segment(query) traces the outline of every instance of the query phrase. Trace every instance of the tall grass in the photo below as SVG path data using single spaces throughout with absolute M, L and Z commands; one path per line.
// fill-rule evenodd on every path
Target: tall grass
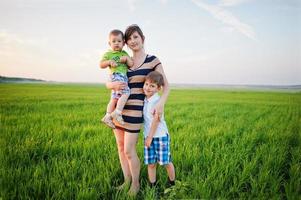
M 164 168 L 158 168 L 158 194 L 147 185 L 147 171 L 142 162 L 143 154 L 142 134 L 140 134 L 137 150 L 142 163 L 141 176 L 141 190 L 138 195 L 138 199 L 168 198 L 203 199 L 221 198 L 297 199 L 301 199 L 301 135 L 300 131 L 301 121 L 301 93 L 207 90 L 172 90 L 165 109 L 165 116 L 171 136 L 171 145 L 173 160 L 176 170 L 177 182 L 175 187 L 166 189 L 167 176 Z M 125 199 L 129 198 L 124 191 L 116 191 L 114 187 L 122 183 L 123 176 L 120 168 L 114 136 L 111 130 L 98 122 L 104 113 L 110 93 L 101 85 L 41 84 L 0 84 L 0 95 L 1 132 L 0 141 L 0 198 L 7 199 Z

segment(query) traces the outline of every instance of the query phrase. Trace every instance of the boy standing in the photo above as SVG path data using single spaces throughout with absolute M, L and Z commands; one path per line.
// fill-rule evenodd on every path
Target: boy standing
M 155 106 L 159 101 L 160 97 L 158 93 L 164 84 L 163 76 L 158 72 L 154 71 L 149 73 L 146 77 L 143 89 L 146 96 L 144 102 L 143 114 L 144 120 L 144 163 L 148 165 L 148 175 L 151 186 L 152 187 L 156 185 L 156 163 L 159 163 L 160 165 L 164 165 L 167 171 L 169 179 L 169 184 L 174 186 L 175 182 L 175 171 L 173 163 L 171 162 L 170 143 L 170 138 L 165 120 L 164 119 L 164 113 L 161 117 L 157 115 L 153 115 L 153 111 Z
M 103 56 L 100 63 L 100 68 L 105 68 L 110 67 L 110 81 L 113 82 L 117 81 L 126 83 L 125 89 L 118 91 L 112 91 L 111 98 L 109 103 L 107 107 L 106 115 L 100 120 L 111 128 L 115 128 L 114 122 L 113 124 L 112 119 L 113 118 L 120 123 L 124 125 L 124 122 L 121 114 L 125 104 L 130 94 L 130 90 L 128 86 L 127 68 L 133 66 L 133 62 L 129 55 L 123 50 L 124 42 L 124 35 L 122 31 L 118 30 L 112 30 L 109 35 L 109 44 L 112 50 L 107 51 Z M 115 108 L 116 105 L 116 110 Z

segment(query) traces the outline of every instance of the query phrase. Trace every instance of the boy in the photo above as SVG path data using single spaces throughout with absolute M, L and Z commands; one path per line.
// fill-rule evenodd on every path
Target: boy
M 124 42 L 124 35 L 122 31 L 118 30 L 112 30 L 109 35 L 109 44 L 112 50 L 107 51 L 103 56 L 100 63 L 100 68 L 105 68 L 109 67 L 110 71 L 110 81 L 113 82 L 117 81 L 126 83 L 126 88 L 122 90 L 118 91 L 112 91 L 111 98 L 109 103 L 107 107 L 106 114 L 101 121 L 111 128 L 115 128 L 114 122 L 113 124 L 112 119 L 113 118 L 121 124 L 124 124 L 124 122 L 121 114 L 125 104 L 130 94 L 130 90 L 127 83 L 128 83 L 127 72 L 128 67 L 133 67 L 133 62 L 127 53 L 123 50 Z M 116 105 L 116 110 L 115 108 Z
M 160 97 L 158 93 L 164 84 L 163 76 L 158 72 L 154 71 L 149 73 L 146 77 L 145 82 L 143 88 L 145 95 L 144 106 L 143 110 L 144 124 L 144 163 L 148 165 L 148 175 L 151 187 L 154 187 L 156 184 L 156 163 L 159 163 L 160 165 L 164 165 L 167 171 L 169 179 L 169 183 L 171 186 L 175 184 L 175 171 L 173 163 L 171 162 L 170 143 L 170 139 L 166 123 L 164 119 L 164 113 L 161 117 L 152 114 L 154 107 L 160 99 Z

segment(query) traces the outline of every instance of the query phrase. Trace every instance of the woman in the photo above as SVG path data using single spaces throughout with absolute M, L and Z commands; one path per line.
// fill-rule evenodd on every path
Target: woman
M 120 162 L 124 177 L 124 182 L 120 187 L 122 188 L 126 185 L 131 182 L 131 186 L 128 194 L 136 195 L 139 190 L 140 184 L 139 185 L 140 163 L 136 150 L 136 146 L 138 138 L 138 134 L 140 131 L 143 120 L 143 115 L 142 117 L 144 99 L 143 88 L 145 77 L 148 73 L 155 70 L 159 72 L 163 75 L 165 83 L 160 101 L 156 106 L 154 112 L 160 116 L 162 114 L 169 92 L 169 85 L 159 59 L 154 56 L 145 54 L 144 45 L 145 38 L 139 26 L 135 25 L 130 25 L 125 32 L 125 41 L 128 47 L 132 50 L 134 65 L 127 73 L 129 81 L 128 85 L 129 85 L 131 92 L 123 111 L 123 118 L 126 124 L 122 125 L 114 121 L 116 128 L 114 130 Z M 108 89 L 120 90 L 124 88 L 125 84 L 118 82 L 108 82 L 107 85 Z

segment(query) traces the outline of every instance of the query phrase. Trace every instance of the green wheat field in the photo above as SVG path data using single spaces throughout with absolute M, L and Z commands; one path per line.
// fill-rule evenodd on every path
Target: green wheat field
M 177 182 L 173 188 L 166 188 L 167 176 L 164 168 L 158 168 L 158 190 L 150 188 L 147 183 L 147 170 L 143 162 L 143 138 L 141 133 L 137 148 L 142 167 L 140 179 L 141 187 L 136 199 L 301 199 L 301 92 L 285 91 L 218 90 L 208 89 L 172 89 L 164 111 L 171 137 L 171 145 L 173 160 L 176 170 Z M 109 92 L 104 86 L 95 84 L 13 84 L 0 84 L 0 106 L 1 128 L 0 145 L 1 149 L 0 160 L 0 199 L 130 199 L 125 191 L 117 191 L 115 187 L 122 183 L 123 177 L 120 166 L 114 136 L 111 130 L 99 122 L 105 111 L 109 98 Z

